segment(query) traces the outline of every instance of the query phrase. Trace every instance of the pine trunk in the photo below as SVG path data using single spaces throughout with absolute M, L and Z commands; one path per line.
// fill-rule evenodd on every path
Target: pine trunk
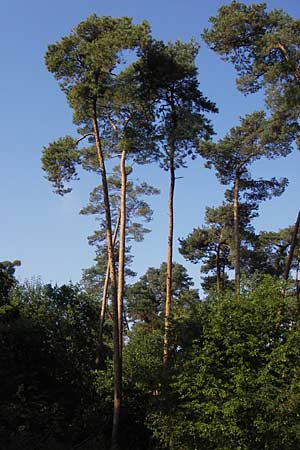
M 163 364 L 165 368 L 168 364 L 169 356 L 169 335 L 170 327 L 171 305 L 172 274 L 173 250 L 173 240 L 174 218 L 173 204 L 175 184 L 175 177 L 174 154 L 174 149 L 172 149 L 172 153 L 170 159 L 170 166 L 169 170 L 170 174 L 170 185 L 169 189 L 168 210 L 169 214 L 168 237 L 168 249 L 167 264 L 166 287 L 165 317 L 164 332 L 164 339 L 163 360 Z
M 99 130 L 96 115 L 96 111 L 94 110 L 93 126 L 94 130 L 97 153 L 102 181 L 103 194 L 104 200 L 104 206 L 106 222 L 106 235 L 108 259 L 112 296 L 113 318 L 113 344 L 114 354 L 113 358 L 114 364 L 114 404 L 113 417 L 112 440 L 111 448 L 114 450 L 118 448 L 118 435 L 120 415 L 121 405 L 121 368 L 119 350 L 119 338 L 118 315 L 117 288 L 113 247 L 111 220 L 110 206 L 107 181 L 106 172 L 103 153 L 99 134 Z
M 240 244 L 239 221 L 239 179 L 240 175 L 237 172 L 234 185 L 234 251 L 235 251 L 234 255 L 235 277 L 235 287 L 237 298 L 239 300 L 240 292 Z
M 119 249 L 118 272 L 118 316 L 119 338 L 119 350 L 121 365 L 122 363 L 123 335 L 123 307 L 124 285 L 125 252 L 125 242 L 126 220 L 126 189 L 127 187 L 126 170 L 125 164 L 126 160 L 126 152 L 124 149 L 122 152 L 120 164 L 121 184 L 120 207 L 120 228 Z

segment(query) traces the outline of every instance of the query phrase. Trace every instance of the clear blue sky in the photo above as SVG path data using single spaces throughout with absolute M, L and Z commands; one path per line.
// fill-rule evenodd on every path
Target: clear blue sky
M 81 269 L 89 267 L 93 261 L 93 249 L 88 246 L 86 238 L 96 226 L 93 219 L 79 216 L 78 212 L 88 199 L 88 193 L 95 184 L 95 178 L 86 175 L 77 183 L 72 194 L 63 198 L 55 196 L 40 167 L 41 149 L 57 137 L 73 133 L 72 114 L 52 75 L 47 72 L 44 63 L 44 56 L 47 46 L 69 33 L 72 27 L 92 13 L 115 16 L 130 15 L 136 23 L 145 18 L 150 22 L 154 37 L 167 40 L 199 38 L 200 33 L 223 2 L 218 0 L 147 0 L 48 0 L 4 0 L 1 4 L 1 37 L 0 41 L 1 67 L 1 97 L 0 112 L 1 134 L 1 163 L 0 167 L 1 207 L 0 260 L 22 259 L 22 266 L 18 271 L 19 278 L 23 279 L 39 276 L 46 282 L 51 281 L 60 283 L 80 280 Z M 220 113 L 212 118 L 216 132 L 221 136 L 231 127 L 236 125 L 239 116 L 261 107 L 260 96 L 243 97 L 235 88 L 235 75 L 230 65 L 221 62 L 217 56 L 207 49 L 203 43 L 198 58 L 201 88 L 205 95 L 217 103 Z M 184 177 L 177 182 L 175 197 L 175 248 L 179 237 L 184 237 L 195 227 L 203 224 L 203 218 L 206 206 L 218 206 L 222 200 L 222 190 L 212 172 L 203 168 L 203 162 L 199 159 L 189 164 L 188 169 L 178 171 L 178 176 Z M 291 183 L 282 198 L 267 202 L 260 208 L 261 216 L 256 222 L 257 229 L 278 229 L 294 222 L 299 205 L 298 200 L 300 184 L 299 174 L 300 153 L 296 151 L 286 159 L 257 164 L 256 174 L 267 176 L 287 176 Z M 166 257 L 167 214 L 166 209 L 168 182 L 167 174 L 154 166 L 138 169 L 139 177 L 160 188 L 162 194 L 153 201 L 154 219 L 151 225 L 152 233 L 141 243 L 134 246 L 135 260 L 132 268 L 141 274 L 150 266 L 158 266 Z M 271 8 L 282 7 L 295 18 L 300 16 L 300 3 L 296 0 L 270 0 L 267 5 Z M 175 260 L 187 265 L 198 286 L 199 282 L 199 268 L 185 263 L 175 249 Z

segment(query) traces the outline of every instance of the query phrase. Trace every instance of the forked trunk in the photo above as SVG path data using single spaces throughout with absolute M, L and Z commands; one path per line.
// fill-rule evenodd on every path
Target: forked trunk
M 234 252 L 235 280 L 235 288 L 238 301 L 239 300 L 240 294 L 240 244 L 239 221 L 239 187 L 240 175 L 238 171 L 236 174 L 234 186 Z
M 112 296 L 113 320 L 113 344 L 114 354 L 113 358 L 114 364 L 114 404 L 113 417 L 112 440 L 111 448 L 114 450 L 118 448 L 118 434 L 121 405 L 121 368 L 119 350 L 119 338 L 118 315 L 117 288 L 113 247 L 111 220 L 110 206 L 107 181 L 106 172 L 99 132 L 96 113 L 96 107 L 94 110 L 93 124 L 97 153 L 102 181 L 104 205 L 106 224 L 106 235 L 108 259 Z
M 110 277 L 109 263 L 108 261 L 106 272 L 104 284 L 103 289 L 102 301 L 100 315 L 99 327 L 98 346 L 96 358 L 96 366 L 99 366 L 101 359 L 101 355 L 103 344 L 103 331 L 105 319 L 106 310 L 108 294 L 108 289 Z M 120 223 L 120 213 L 119 213 L 115 227 L 113 237 L 113 248 L 115 245 L 116 241 Z
M 165 316 L 164 333 L 163 363 L 164 367 L 166 367 L 168 363 L 169 357 L 169 337 L 170 327 L 171 305 L 172 273 L 173 251 L 173 238 L 174 220 L 173 203 L 175 184 L 175 177 L 174 154 L 174 149 L 170 158 L 170 185 L 169 190 L 168 209 L 169 215 L 168 238 L 168 249 L 167 264 L 166 287 Z

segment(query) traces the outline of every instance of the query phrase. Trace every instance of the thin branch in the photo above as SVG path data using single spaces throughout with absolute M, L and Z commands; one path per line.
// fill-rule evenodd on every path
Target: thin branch
M 281 55 L 282 55 L 286 62 L 289 62 L 289 58 L 287 49 L 286 48 L 283 44 L 279 43 L 278 44 L 274 46 L 274 48 L 280 50 Z
M 118 131 L 116 125 L 115 124 L 109 116 L 108 119 L 108 120 L 110 124 L 116 133 Z
M 84 135 L 75 142 L 75 146 L 77 146 L 81 141 L 90 136 L 96 137 L 94 136 L 96 135 L 92 132 L 90 132 Z
M 131 114 L 130 114 L 125 121 L 123 126 L 124 130 L 125 130 L 131 118 Z
M 259 155 L 260 153 L 258 152 L 250 154 L 245 160 L 244 160 L 239 164 L 236 171 L 237 173 L 240 172 L 241 168 L 249 162 L 251 158 L 252 158 Z
M 287 49 L 286 48 L 282 43 L 278 43 L 278 44 L 274 46 L 274 48 L 279 50 L 282 56 L 288 64 L 290 61 L 290 60 Z M 296 66 L 296 69 L 294 75 L 295 80 L 299 81 L 299 67 Z

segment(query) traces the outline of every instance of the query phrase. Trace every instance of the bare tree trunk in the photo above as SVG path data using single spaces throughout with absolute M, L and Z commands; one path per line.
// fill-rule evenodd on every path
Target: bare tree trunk
M 121 385 L 122 381 L 121 376 L 121 370 L 119 350 L 119 339 L 118 316 L 117 289 L 114 254 L 113 249 L 112 235 L 111 218 L 109 197 L 105 165 L 100 138 L 96 112 L 96 106 L 94 109 L 93 126 L 94 130 L 97 153 L 102 181 L 104 204 L 106 223 L 106 235 L 108 259 L 112 294 L 113 320 L 113 342 L 114 354 L 113 358 L 114 364 L 114 404 L 113 417 L 112 440 L 111 448 L 114 450 L 118 448 L 118 435 L 120 415 L 121 405 Z
M 119 338 L 119 351 L 121 364 L 122 366 L 123 333 L 123 307 L 124 285 L 124 278 L 125 256 L 125 243 L 126 221 L 126 194 L 127 182 L 125 162 L 126 162 L 126 152 L 127 151 L 123 150 L 121 156 L 120 164 L 121 184 L 120 207 L 120 226 L 119 249 L 118 272 L 118 316 Z
M 102 301 L 100 315 L 99 327 L 98 346 L 96 358 L 96 367 L 100 364 L 102 348 L 103 346 L 103 332 L 105 317 L 107 301 L 108 293 L 108 289 L 110 276 L 109 263 L 107 263 L 107 267 L 104 284 L 103 289 Z M 113 237 L 113 248 L 115 245 L 116 241 L 119 227 L 120 223 L 120 213 L 119 213 L 115 227 Z
M 170 326 L 171 304 L 172 275 L 173 249 L 173 240 L 174 218 L 173 204 L 175 184 L 175 177 L 174 154 L 174 149 L 172 149 L 172 153 L 170 159 L 170 183 L 169 192 L 168 207 L 169 215 L 168 238 L 168 249 L 167 264 L 166 287 L 165 317 L 164 332 L 163 364 L 165 368 L 168 364 L 169 356 L 169 336 Z
M 235 252 L 234 256 L 235 276 L 235 287 L 237 298 L 238 300 L 240 296 L 240 244 L 239 221 L 239 179 L 240 175 L 238 171 L 236 174 L 234 186 L 234 248 Z
M 300 222 L 300 213 L 299 211 L 297 218 L 294 228 L 292 238 L 290 250 L 288 257 L 287 263 L 284 275 L 284 279 L 287 280 L 288 280 L 291 267 L 292 261 L 294 255 L 295 247 L 297 242 L 297 238 Z

